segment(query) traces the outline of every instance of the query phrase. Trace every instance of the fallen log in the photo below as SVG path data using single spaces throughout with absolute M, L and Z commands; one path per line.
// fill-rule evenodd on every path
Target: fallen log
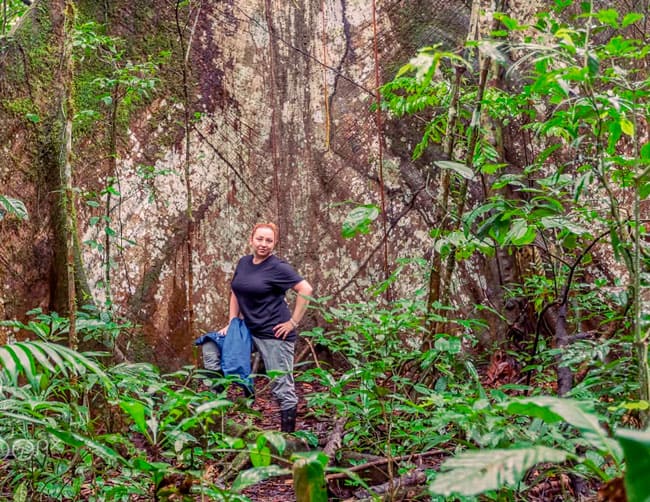
M 423 453 L 405 455 L 397 457 L 385 458 L 386 457 L 373 461 L 346 468 L 347 472 L 357 472 L 374 467 L 378 467 L 386 464 L 390 462 L 398 462 L 406 460 L 414 461 L 426 457 L 436 455 L 449 455 L 449 452 L 442 450 L 431 450 Z M 327 481 L 336 479 L 349 477 L 346 472 L 339 472 L 341 473 L 335 473 L 327 476 Z
M 347 422 L 347 417 L 342 417 L 336 421 L 328 443 L 324 446 L 323 452 L 330 460 L 333 459 L 337 451 L 341 448 L 344 429 Z
M 369 489 L 363 489 L 357 490 L 354 494 L 355 498 L 360 499 L 374 496 L 390 495 L 392 497 L 395 491 L 420 485 L 426 482 L 426 475 L 423 469 L 417 468 L 403 475 L 388 481 L 382 484 L 370 487 Z

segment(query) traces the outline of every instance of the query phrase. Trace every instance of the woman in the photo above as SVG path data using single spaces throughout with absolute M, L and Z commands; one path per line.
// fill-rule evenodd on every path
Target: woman
M 243 318 L 253 338 L 256 348 L 261 355 L 267 372 L 272 371 L 282 372 L 272 383 L 272 391 L 280 406 L 281 418 L 281 431 L 286 432 L 294 432 L 298 399 L 296 394 L 293 373 L 293 365 L 296 330 L 304 315 L 313 290 L 310 284 L 304 279 L 287 263 L 273 254 L 278 241 L 278 229 L 272 222 L 254 225 L 250 238 L 253 254 L 242 257 L 238 262 L 231 284 L 229 319 Z M 294 308 L 292 313 L 285 298 L 285 292 L 292 288 L 297 294 Z M 226 325 L 220 332 L 226 334 L 228 327 Z

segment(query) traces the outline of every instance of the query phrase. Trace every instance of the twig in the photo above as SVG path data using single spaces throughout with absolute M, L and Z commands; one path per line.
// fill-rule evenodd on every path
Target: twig
M 379 460 L 346 468 L 346 472 L 337 473 L 326 476 L 328 482 L 335 479 L 345 478 L 348 477 L 347 472 L 354 472 L 377 466 L 383 465 L 389 462 L 388 458 L 383 458 Z M 390 460 L 394 462 L 398 462 L 404 460 L 410 460 L 418 458 L 422 458 L 435 455 L 444 455 L 449 453 L 444 450 L 432 450 L 430 451 L 417 454 L 412 454 L 394 457 Z
M 318 358 L 312 343 L 307 338 L 303 338 L 307 345 L 296 358 L 296 362 L 301 362 L 307 353 L 307 352 L 311 351 L 314 361 L 314 362 L 319 370 L 321 367 Z

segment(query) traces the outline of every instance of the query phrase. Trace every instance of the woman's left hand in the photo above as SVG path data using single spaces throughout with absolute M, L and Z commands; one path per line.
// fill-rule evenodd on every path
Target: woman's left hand
M 286 336 L 294 329 L 293 325 L 291 321 L 287 321 L 274 326 L 273 331 L 276 338 L 286 339 Z

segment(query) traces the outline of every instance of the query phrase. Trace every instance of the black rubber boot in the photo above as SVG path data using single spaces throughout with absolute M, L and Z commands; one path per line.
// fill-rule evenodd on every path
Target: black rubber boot
M 245 399 L 250 399 L 255 400 L 255 389 L 253 384 L 247 384 L 239 382 L 237 382 L 237 386 L 242 389 L 243 394 Z
M 212 380 L 220 379 L 224 379 L 224 374 L 222 370 L 210 370 L 206 369 L 202 371 L 206 377 Z M 225 389 L 224 385 L 218 383 L 211 386 L 210 390 L 218 394 L 222 393 Z
M 248 399 L 251 398 L 255 401 L 255 390 L 253 386 L 243 385 L 242 387 L 244 395 L 244 397 Z
M 294 407 L 286 410 L 281 410 L 281 432 L 291 433 L 295 431 L 297 408 L 295 405 Z

